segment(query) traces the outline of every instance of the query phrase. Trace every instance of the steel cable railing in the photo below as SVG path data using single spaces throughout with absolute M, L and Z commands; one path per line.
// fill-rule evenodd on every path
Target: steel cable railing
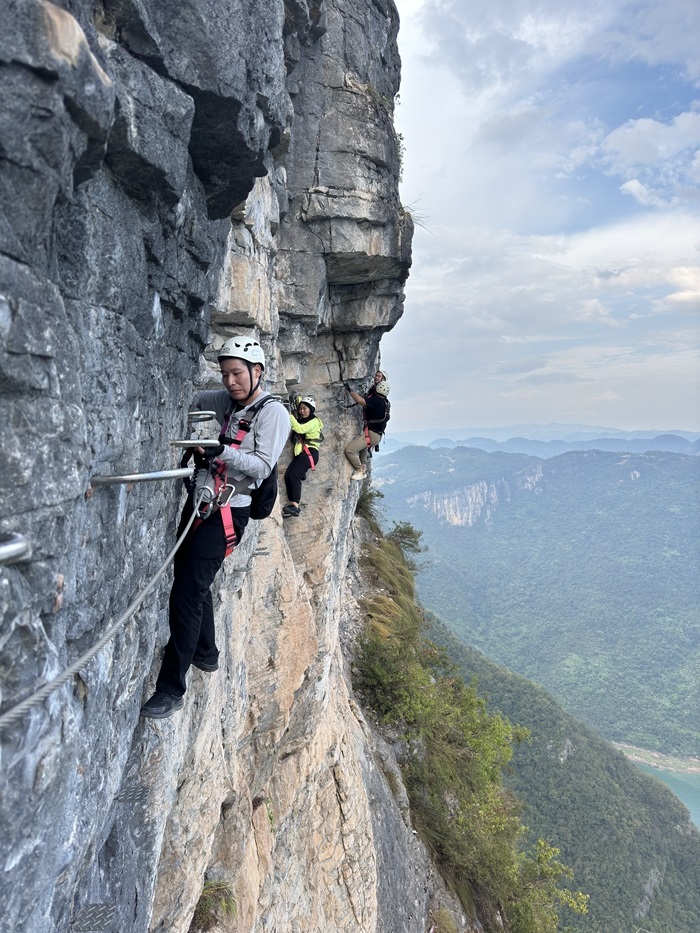
M 34 693 L 4 713 L 0 715 L 0 730 L 17 723 L 28 710 L 38 705 L 69 680 L 97 655 L 102 648 L 112 639 L 119 629 L 132 615 L 152 590 L 171 562 L 197 516 L 196 507 L 193 514 L 175 545 L 155 575 L 122 615 L 112 624 L 94 646 L 85 653 L 53 680 L 46 684 Z

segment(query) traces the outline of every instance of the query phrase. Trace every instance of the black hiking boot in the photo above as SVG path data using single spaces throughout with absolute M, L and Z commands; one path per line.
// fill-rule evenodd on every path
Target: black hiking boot
M 204 672 L 210 673 L 219 670 L 218 658 L 212 661 L 207 661 L 203 659 L 193 658 L 191 665 Z
M 181 709 L 184 705 L 184 701 L 183 697 L 176 697 L 163 692 L 157 691 L 153 695 L 142 707 L 140 713 L 143 716 L 149 718 L 166 718 L 170 716 L 177 710 Z

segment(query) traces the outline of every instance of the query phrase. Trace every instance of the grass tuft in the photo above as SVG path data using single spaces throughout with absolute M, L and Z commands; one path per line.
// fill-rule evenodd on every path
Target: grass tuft
M 206 931 L 212 928 L 220 919 L 235 918 L 237 914 L 237 904 L 231 888 L 227 881 L 220 880 L 205 880 L 200 898 L 196 907 L 190 929 L 191 933 L 196 930 Z

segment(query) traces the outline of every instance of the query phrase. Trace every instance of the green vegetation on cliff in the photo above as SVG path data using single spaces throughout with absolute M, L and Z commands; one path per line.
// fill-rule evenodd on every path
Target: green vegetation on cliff
M 446 649 L 467 683 L 478 686 L 479 694 L 487 698 L 488 709 L 529 730 L 529 740 L 516 745 L 506 782 L 524 805 L 522 818 L 537 836 L 544 836 L 560 849 L 562 860 L 573 868 L 577 884 L 590 895 L 588 916 L 570 918 L 570 928 L 581 933 L 635 933 L 639 928 L 656 933 L 696 933 L 700 926 L 700 832 L 690 823 L 687 809 L 662 783 L 641 772 L 615 748 L 565 712 L 544 689 L 492 662 L 457 639 L 446 627 L 428 614 L 426 634 Z
M 486 930 L 505 930 L 511 933 L 551 933 L 559 929 L 558 912 L 585 912 L 586 896 L 558 886 L 571 873 L 558 859 L 558 851 L 540 839 L 527 846 L 517 800 L 501 778 L 511 758 L 514 741 L 525 738 L 525 732 L 514 730 L 504 717 L 487 711 L 485 702 L 465 682 L 447 654 L 424 637 L 424 614 L 416 602 L 412 570 L 397 540 L 415 552 L 417 540 L 406 526 L 393 529 L 396 540 L 382 539 L 367 549 L 364 568 L 375 594 L 365 601 L 366 629 L 356 657 L 356 686 L 360 696 L 405 748 L 401 763 L 414 822 L 443 876 L 469 913 L 477 913 Z

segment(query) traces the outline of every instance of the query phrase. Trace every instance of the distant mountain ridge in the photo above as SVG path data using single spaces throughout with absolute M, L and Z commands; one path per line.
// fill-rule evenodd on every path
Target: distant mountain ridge
M 470 447 L 490 452 L 500 451 L 525 454 L 545 458 L 576 450 L 596 450 L 635 453 L 643 453 L 656 450 L 696 456 L 700 455 L 700 437 L 690 432 L 674 433 L 630 432 L 597 434 L 593 433 L 581 437 L 579 432 L 551 438 L 523 435 L 511 435 L 501 440 L 491 434 L 484 433 L 462 437 L 460 431 L 450 435 L 442 434 L 433 439 L 418 439 L 419 435 L 435 432 L 409 432 L 387 437 L 380 448 L 380 455 L 411 445 L 438 448 Z M 493 433 L 501 434 L 503 428 Z
M 560 440 L 566 442 L 585 441 L 598 438 L 649 439 L 669 434 L 683 437 L 692 442 L 700 439 L 700 432 L 675 427 L 628 430 L 576 423 L 551 423 L 543 424 L 529 423 L 504 426 L 441 427 L 417 429 L 406 432 L 399 432 L 390 429 L 390 437 L 403 444 L 408 443 L 425 446 L 440 438 L 452 439 L 461 443 L 469 438 L 482 437 L 501 442 L 518 437 L 541 441 Z
M 545 441 L 523 437 L 516 437 L 500 442 L 484 437 L 471 437 L 464 440 L 456 441 L 438 439 L 430 443 L 429 447 L 472 447 L 489 452 L 500 451 L 525 454 L 547 458 L 571 451 L 596 450 L 624 453 L 643 453 L 651 451 L 665 451 L 695 456 L 700 455 L 700 440 L 690 441 L 686 438 L 676 434 L 664 434 L 649 438 L 635 438 L 608 436 L 576 441 L 553 440 Z

